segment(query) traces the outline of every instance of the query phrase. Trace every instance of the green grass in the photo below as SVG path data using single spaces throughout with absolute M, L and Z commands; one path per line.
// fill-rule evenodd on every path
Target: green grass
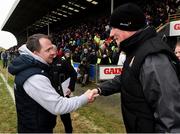
M 96 108 L 97 107 L 91 106 L 85 106 L 87 107 L 78 110 L 79 114 L 86 117 L 88 117 L 86 118 L 92 122 L 94 122 L 95 126 L 98 126 L 102 128 L 101 131 L 97 131 L 97 133 L 100 132 L 107 133 L 105 132 L 112 133 L 125 132 L 123 127 L 125 126 L 121 126 L 119 121 L 115 118 L 112 116 L 107 116 L 107 114 L 105 114 L 106 111 L 103 112 Z M 118 112 L 117 114 L 119 114 Z
M 123 123 L 121 114 L 119 100 L 120 102 L 119 94 L 117 95 L 107 96 L 105 97 L 101 96 L 95 99 L 97 100 L 91 104 L 86 105 L 88 106 L 83 107 L 76 111 L 80 114 L 80 115 L 86 117 L 86 119 L 93 123 L 96 126 L 98 126 L 100 131 L 93 131 L 94 132 L 97 133 L 101 132 L 102 133 L 120 133 L 118 132 L 124 133 L 125 131 L 124 123 Z M 89 88 L 91 89 L 95 87 L 95 86 L 93 83 L 92 85 L 84 88 L 79 88 L 78 84 L 76 87 L 76 94 L 82 94 L 82 92 L 84 92 Z M 81 89 L 81 93 L 77 93 L 79 89 L 80 91 Z M 91 132 L 92 131 L 88 131 Z
M 0 106 L 0 133 L 5 133 L 14 132 L 12 133 L 16 132 L 16 113 L 15 106 L 12 99 L 9 94 L 9 93 L 6 88 L 6 86 L 3 82 L 1 78 L 0 79 L 1 86 L 0 93 L 0 103 L 1 101 Z
M 12 88 L 14 84 L 14 77 L 10 74 L 9 74 L 7 69 L 3 68 L 2 61 L 1 59 L 0 62 L 0 70 L 1 72 L 8 81 L 8 83 Z

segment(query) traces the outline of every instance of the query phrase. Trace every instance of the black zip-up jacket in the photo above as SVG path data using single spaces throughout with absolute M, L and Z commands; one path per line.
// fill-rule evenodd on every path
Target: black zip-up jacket
M 179 113 L 180 105 L 180 86 L 178 78 L 174 67 L 173 62 L 177 63 L 177 59 L 171 51 L 156 35 L 155 29 L 148 26 L 147 28 L 136 33 L 136 34 L 122 42 L 121 43 L 121 49 L 125 52 L 127 57 L 124 65 L 122 75 L 114 78 L 113 80 L 107 81 L 99 86 L 102 92 L 101 95 L 110 95 L 114 93 L 121 92 L 121 100 L 123 117 L 127 132 L 180 132 L 180 111 Z
M 58 90 L 58 87 L 62 88 L 61 87 L 61 83 L 63 82 L 70 77 L 70 82 L 68 88 L 73 92 L 75 89 L 75 85 L 77 77 L 77 74 L 75 70 L 71 64 L 67 59 L 59 58 L 60 57 L 55 57 L 52 64 L 51 63 L 50 71 L 51 81 L 54 88 L 59 92 L 61 96 L 63 96 L 62 89 Z

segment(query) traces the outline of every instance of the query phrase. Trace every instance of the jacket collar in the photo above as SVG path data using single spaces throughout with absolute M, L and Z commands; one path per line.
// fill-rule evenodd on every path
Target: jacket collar
M 156 36 L 156 32 L 155 28 L 151 27 L 147 26 L 149 27 L 147 27 L 144 29 L 137 31 L 137 33 L 136 33 L 132 36 L 125 40 L 121 42 L 120 46 L 121 50 L 125 52 L 126 54 L 132 51 L 137 48 L 144 42 L 148 39 L 152 38 L 152 37 Z

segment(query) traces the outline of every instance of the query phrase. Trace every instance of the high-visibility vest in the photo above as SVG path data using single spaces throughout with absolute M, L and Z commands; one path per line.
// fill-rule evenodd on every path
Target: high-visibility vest
M 100 64 L 101 63 L 101 59 L 103 58 L 97 58 L 97 64 Z M 109 63 L 111 64 L 112 63 L 110 58 L 108 56 Z M 98 51 L 100 54 L 101 57 L 102 55 L 100 50 L 99 49 Z
M 71 57 L 71 61 L 70 59 L 71 63 L 71 65 L 74 67 L 73 61 Z M 65 60 L 67 59 L 63 56 L 62 59 Z

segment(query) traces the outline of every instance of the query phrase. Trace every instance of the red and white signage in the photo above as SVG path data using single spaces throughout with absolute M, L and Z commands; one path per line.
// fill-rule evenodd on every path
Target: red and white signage
M 104 80 L 113 79 L 116 75 L 120 75 L 122 71 L 122 66 L 112 65 L 100 65 L 99 68 L 99 80 Z
M 168 35 L 173 36 L 180 36 L 180 20 L 178 21 L 174 21 L 170 22 L 170 33 L 169 31 L 170 34 Z

